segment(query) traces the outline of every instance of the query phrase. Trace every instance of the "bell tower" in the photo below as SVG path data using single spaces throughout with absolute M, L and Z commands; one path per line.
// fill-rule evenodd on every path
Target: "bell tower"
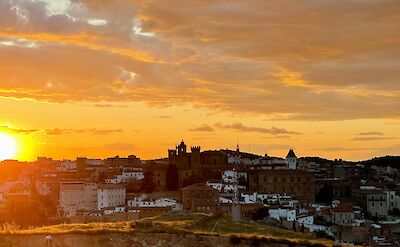
M 177 148 L 177 152 L 178 156 L 185 155 L 186 155 L 187 149 L 186 145 L 183 140 L 182 140 L 180 144 L 175 148 Z

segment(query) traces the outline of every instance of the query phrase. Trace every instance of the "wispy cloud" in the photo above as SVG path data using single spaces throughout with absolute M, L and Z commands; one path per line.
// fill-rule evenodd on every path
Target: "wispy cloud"
M 397 139 L 394 137 L 387 137 L 371 136 L 366 136 L 362 137 L 356 137 L 351 139 L 354 141 L 373 141 L 386 140 Z
M 397 139 L 394 137 L 386 137 L 384 133 L 375 131 L 370 131 L 372 132 L 362 132 L 355 135 L 357 136 L 351 139 L 353 141 L 373 141 L 386 140 Z
M 124 131 L 120 129 L 95 129 L 97 128 L 89 129 L 63 129 L 55 128 L 53 129 L 49 129 L 41 131 L 45 133 L 48 135 L 56 135 L 75 134 L 84 134 L 103 135 L 108 135 L 116 133 L 120 133 Z
M 381 132 L 361 132 L 363 133 L 359 133 L 356 135 L 363 136 L 382 136 L 385 134 Z
M 156 118 L 165 119 L 170 119 L 173 117 L 169 115 L 160 115 L 155 117 L 158 117 Z
M 35 133 L 50 135 L 56 135 L 77 134 L 83 134 L 104 135 L 108 135 L 117 133 L 121 133 L 124 131 L 121 129 L 98 129 L 94 128 L 90 129 L 72 129 L 74 128 L 66 129 L 61 128 L 45 129 L 26 129 L 16 128 L 10 125 L 0 125 L 0 131 L 3 131 L 8 133 L 17 134 L 27 135 L 30 134 L 37 134 Z
M 10 125 L 0 125 L 0 131 L 9 132 L 7 133 L 22 134 L 30 134 L 40 132 L 40 130 L 36 129 L 27 129 L 15 128 Z
M 373 148 L 365 148 L 349 147 L 345 147 L 335 146 L 337 147 L 333 147 L 315 148 L 311 150 L 315 151 L 319 151 L 332 152 L 343 152 L 360 151 L 365 151 L 376 150 Z
M 252 132 L 265 134 L 278 135 L 286 134 L 289 135 L 298 135 L 302 133 L 292 131 L 282 128 L 278 128 L 274 127 L 268 128 L 260 127 L 248 126 L 241 123 L 224 124 L 220 123 L 216 123 L 214 127 L 221 129 L 227 129 L 234 130 L 242 132 Z
M 52 1 L 0 1 L 0 68 L 6 68 L 0 71 L 0 97 L 51 102 L 90 102 L 102 108 L 139 102 L 158 107 L 185 105 L 238 114 L 255 114 L 267 117 L 275 115 L 287 120 L 329 120 L 385 118 L 389 119 L 398 117 L 400 87 L 398 81 L 400 73 L 396 66 L 400 56 L 396 23 L 400 22 L 399 14 L 400 5 L 396 0 L 382 4 L 378 1 L 325 1 L 321 2 L 303 1 L 292 3 L 281 1 L 266 4 L 264 0 L 254 0 L 251 4 L 235 2 L 219 3 L 209 1 L 192 3 L 173 0 L 168 3 L 156 1 L 108 1 L 77 0 L 64 2 L 62 10 Z M 326 30 L 325 21 L 329 22 L 329 32 L 320 32 Z M 53 87 L 44 86 L 50 81 L 55 83 Z M 343 37 L 337 42 L 330 42 L 338 37 Z M 370 40 L 361 44 L 358 40 Z M 351 25 L 351 30 L 342 28 Z M 388 18 L 378 18 L 384 14 Z M 273 16 L 267 13 L 280 13 Z M 289 32 L 292 38 L 286 39 Z
M 189 128 L 189 131 L 198 132 L 211 132 L 215 131 L 215 128 L 209 125 L 205 124 L 203 124 L 203 125 L 191 128 Z
M 102 148 L 114 150 L 126 151 L 130 151 L 137 150 L 137 148 L 134 144 L 130 143 L 108 143 L 103 145 Z

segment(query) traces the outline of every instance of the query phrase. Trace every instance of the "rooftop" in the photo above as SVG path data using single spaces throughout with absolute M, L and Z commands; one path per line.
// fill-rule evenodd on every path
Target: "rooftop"
M 114 184 L 99 184 L 98 187 L 98 189 L 124 189 L 124 187 L 120 185 Z
M 217 191 L 211 187 L 206 185 L 206 184 L 201 183 L 197 183 L 183 188 L 182 187 L 182 191 L 194 191 L 198 190 L 203 191 L 205 190 L 210 191 Z
M 293 157 L 297 158 L 297 157 L 292 149 L 288 152 L 288 153 L 286 158 L 290 158 Z
M 351 205 L 347 203 L 341 203 L 336 207 L 331 209 L 331 211 L 336 213 L 347 212 L 354 212 L 354 211 Z

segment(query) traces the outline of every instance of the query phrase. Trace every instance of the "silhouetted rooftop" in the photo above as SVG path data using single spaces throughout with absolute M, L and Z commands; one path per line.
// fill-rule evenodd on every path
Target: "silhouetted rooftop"
M 290 158 L 294 157 L 297 158 L 297 157 L 292 149 L 288 152 L 288 153 L 286 158 Z

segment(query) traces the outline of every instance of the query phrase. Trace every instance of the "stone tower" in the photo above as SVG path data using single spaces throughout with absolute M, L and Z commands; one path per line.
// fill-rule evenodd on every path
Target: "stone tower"
M 200 146 L 192 146 L 191 149 L 191 166 L 194 167 L 199 167 L 200 165 L 200 148 L 201 150 Z
M 168 160 L 170 164 L 175 164 L 176 150 L 174 149 L 169 149 L 168 152 Z

